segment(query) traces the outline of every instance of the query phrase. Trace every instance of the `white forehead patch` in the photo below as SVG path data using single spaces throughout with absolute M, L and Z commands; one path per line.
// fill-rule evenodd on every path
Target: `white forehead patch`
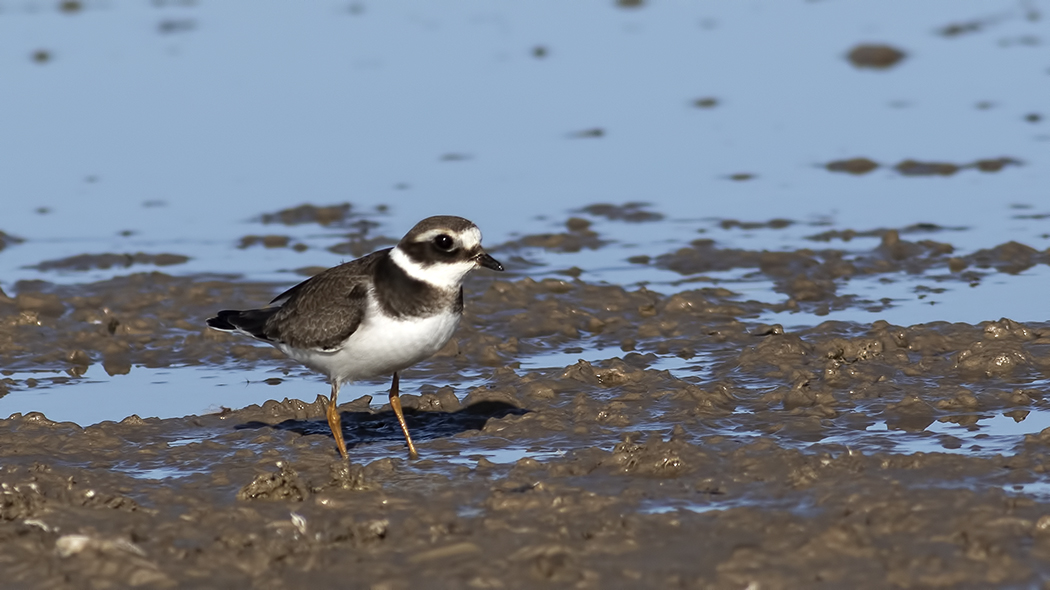
M 461 236 L 464 248 L 467 250 L 471 250 L 481 245 L 482 235 L 480 231 L 477 227 L 471 227 L 465 232 Z

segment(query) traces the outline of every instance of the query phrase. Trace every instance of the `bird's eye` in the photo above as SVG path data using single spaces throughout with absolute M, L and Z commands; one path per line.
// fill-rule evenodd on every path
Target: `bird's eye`
M 448 251 L 452 249 L 454 245 L 454 240 L 449 236 L 445 234 L 441 234 L 432 239 L 435 246 L 442 250 Z

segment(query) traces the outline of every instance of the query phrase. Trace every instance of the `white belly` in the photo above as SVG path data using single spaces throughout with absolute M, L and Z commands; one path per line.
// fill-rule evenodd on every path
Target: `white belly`
M 449 341 L 457 326 L 460 318 L 460 314 L 449 313 L 423 318 L 415 318 L 403 321 L 380 316 L 378 320 L 366 319 L 346 341 L 341 349 L 331 352 L 312 350 L 292 349 L 284 345 L 278 345 L 279 349 L 288 356 L 340 383 L 379 376 L 390 375 L 409 367 L 433 355 Z M 368 313 L 367 318 L 375 318 L 375 313 Z

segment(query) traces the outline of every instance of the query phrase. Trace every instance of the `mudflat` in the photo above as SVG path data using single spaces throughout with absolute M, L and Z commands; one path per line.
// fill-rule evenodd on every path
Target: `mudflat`
M 313 586 L 388 588 L 442 587 L 929 588 L 1039 587 L 1050 572 L 1050 507 L 1044 494 L 1050 429 L 1003 439 L 981 434 L 978 421 L 995 415 L 1023 426 L 1049 409 L 1042 386 L 1050 366 L 1050 324 L 1010 321 L 902 326 L 831 321 L 797 331 L 755 321 L 772 304 L 748 301 L 718 286 L 668 294 L 572 279 L 472 280 L 467 284 L 466 316 L 454 340 L 433 359 L 404 375 L 403 400 L 422 458 L 410 462 L 386 399 L 365 397 L 341 405 L 351 462 L 338 460 L 320 401 L 292 399 L 178 419 L 130 418 L 83 427 L 29 412 L 0 421 L 0 565 L 6 585 L 29 588 L 208 587 L 291 588 Z M 87 285 L 24 284 L 0 302 L 0 350 L 7 370 L 62 365 L 72 381 L 95 363 L 115 375 L 137 366 L 216 365 L 238 368 L 286 362 L 273 350 L 204 329 L 204 317 L 231 302 L 265 304 L 280 287 L 272 284 L 143 272 Z M 832 278 L 941 265 L 952 255 L 950 246 L 902 241 L 899 232 L 886 232 L 876 250 L 849 257 L 803 250 L 772 255 L 727 251 L 710 258 L 706 241 L 640 263 L 690 270 L 703 260 L 758 267 L 787 297 L 783 309 L 877 305 L 841 296 Z M 978 281 L 981 273 L 1039 263 L 1044 253 L 1010 244 L 949 263 L 957 281 Z M 555 350 L 569 355 L 580 342 L 609 358 L 540 370 L 523 368 L 519 359 Z M 486 384 L 459 391 L 447 385 L 482 372 Z M 2 391 L 27 385 L 7 377 Z

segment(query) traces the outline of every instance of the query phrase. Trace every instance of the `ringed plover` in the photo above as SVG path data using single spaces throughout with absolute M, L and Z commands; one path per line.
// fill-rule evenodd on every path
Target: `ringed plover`
M 389 401 L 406 439 L 410 457 L 418 456 L 406 423 L 399 398 L 399 372 L 433 355 L 451 339 L 463 312 L 462 282 L 468 273 L 479 266 L 502 272 L 503 266 L 481 248 L 481 232 L 471 221 L 455 216 L 432 216 L 417 223 L 394 248 L 384 249 L 324 271 L 280 294 L 265 309 L 223 310 L 206 322 L 213 329 L 245 335 L 272 345 L 291 358 L 327 376 L 332 388 L 327 407 L 327 419 L 342 458 L 348 459 L 336 403 L 341 383 L 392 374 Z

